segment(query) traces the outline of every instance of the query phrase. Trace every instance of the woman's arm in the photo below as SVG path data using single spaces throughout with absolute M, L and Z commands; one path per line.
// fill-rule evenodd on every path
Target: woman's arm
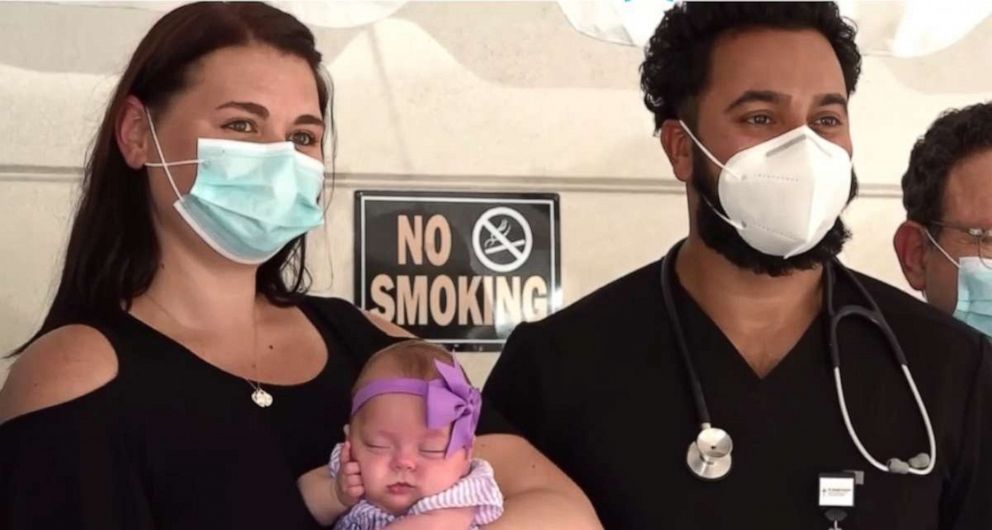
M 118 369 L 116 355 L 110 343 L 95 329 L 82 326 L 68 326 L 49 333 L 35 342 L 17 359 L 0 394 L 0 528 L 7 530 L 26 530 L 63 528 L 113 530 L 152 530 L 155 526 L 141 471 L 128 456 L 130 449 L 118 419 L 121 399 L 114 382 Z
M 314 469 L 299 477 L 297 484 L 306 505 L 314 519 L 323 526 L 330 526 L 338 517 L 346 512 L 349 508 L 340 501 L 335 490 L 335 480 L 331 475 L 329 468 L 325 465 Z
M 16 417 L 69 401 L 90 393 L 105 385 L 117 376 L 117 357 L 109 341 L 96 329 L 81 325 L 70 325 L 52 331 L 32 343 L 12 364 L 5 384 L 0 389 L 0 425 Z
M 486 526 L 486 530 L 520 530 L 541 529 L 595 530 L 603 528 L 589 500 L 574 482 L 523 438 L 517 436 L 500 434 L 478 436 L 475 447 L 475 456 L 486 460 L 494 467 L 496 480 L 504 496 L 504 514 L 495 522 Z

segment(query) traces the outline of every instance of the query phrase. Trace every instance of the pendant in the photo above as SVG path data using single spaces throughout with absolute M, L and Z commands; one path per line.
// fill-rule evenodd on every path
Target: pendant
M 258 406 L 262 408 L 266 408 L 272 405 L 273 401 L 273 397 L 268 392 L 261 388 L 257 388 L 251 395 L 252 401 Z

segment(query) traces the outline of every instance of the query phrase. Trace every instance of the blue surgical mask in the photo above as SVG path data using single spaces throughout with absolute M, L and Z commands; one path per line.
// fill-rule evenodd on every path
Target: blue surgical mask
M 953 316 L 987 335 L 992 336 L 992 270 L 982 263 L 982 259 L 976 256 L 961 257 L 955 261 L 935 240 L 927 230 L 927 235 L 940 252 L 953 264 L 958 268 L 958 286 L 957 303 Z
M 221 139 L 198 138 L 196 160 L 166 162 L 149 114 L 150 128 L 161 163 L 146 163 L 147 167 L 163 167 L 177 198 L 174 206 L 186 223 L 212 248 L 223 256 L 238 263 L 251 264 L 263 263 L 277 253 L 291 240 L 323 224 L 324 213 L 317 200 L 323 185 L 324 166 L 321 162 L 298 152 L 292 141 L 265 144 Z M 198 166 L 194 184 L 187 194 L 180 194 L 169 167 L 193 164 Z
M 956 308 L 954 312 L 955 317 L 988 335 L 992 337 L 992 270 L 984 265 L 979 257 L 961 257 L 958 264 L 958 296 Z

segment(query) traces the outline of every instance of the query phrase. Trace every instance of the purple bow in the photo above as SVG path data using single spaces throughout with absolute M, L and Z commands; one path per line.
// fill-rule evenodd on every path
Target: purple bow
M 451 423 L 451 435 L 446 451 L 445 458 L 449 457 L 458 449 L 471 447 L 481 411 L 481 396 L 478 390 L 470 385 L 457 363 L 451 366 L 435 359 L 435 366 L 442 378 L 429 381 L 419 379 L 403 378 L 394 378 L 374 380 L 359 390 L 353 397 L 352 416 L 371 398 L 382 394 L 393 393 L 401 393 L 424 396 L 426 404 L 426 422 L 429 429 L 439 429 Z
M 466 379 L 462 370 L 457 364 L 450 366 L 435 360 L 435 365 L 442 378 L 433 380 L 428 384 L 426 397 L 428 428 L 436 429 L 452 423 L 450 440 L 446 453 L 446 458 L 462 447 L 469 448 L 472 444 L 481 411 L 481 396 L 478 390 L 472 387 Z

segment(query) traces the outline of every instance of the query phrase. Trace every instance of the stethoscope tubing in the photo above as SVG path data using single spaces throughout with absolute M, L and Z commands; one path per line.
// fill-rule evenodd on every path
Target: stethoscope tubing
M 689 380 L 690 387 L 697 412 L 697 417 L 702 429 L 710 428 L 711 420 L 702 385 L 694 364 L 688 352 L 688 347 L 683 330 L 677 312 L 671 288 L 671 280 L 674 276 L 674 262 L 683 241 L 679 241 L 672 248 L 662 261 L 662 279 L 661 283 L 663 299 L 669 319 L 671 328 L 674 332 L 677 347 Z
M 925 426 L 929 448 L 929 461 L 925 467 L 919 468 L 908 466 L 900 472 L 926 476 L 934 469 L 936 462 L 936 446 L 935 435 L 929 415 L 910 370 L 904 352 L 874 299 L 853 272 L 835 259 L 825 265 L 825 296 L 829 320 L 829 347 L 833 376 L 841 414 L 850 438 L 864 459 L 877 469 L 884 472 L 896 472 L 893 467 L 882 463 L 873 457 L 860 440 L 850 418 L 844 393 L 840 365 L 840 356 L 837 331 L 840 322 L 846 317 L 857 316 L 872 322 L 883 333 L 898 364 L 916 403 Z M 663 299 L 671 328 L 688 378 L 701 430 L 709 429 L 712 423 L 701 382 L 692 359 L 672 294 L 671 283 L 675 276 L 674 267 L 676 257 L 684 241 L 675 244 L 663 259 L 661 266 L 661 283 Z M 870 310 L 860 306 L 850 305 L 835 310 L 834 301 L 835 269 L 841 269 L 870 306 Z

